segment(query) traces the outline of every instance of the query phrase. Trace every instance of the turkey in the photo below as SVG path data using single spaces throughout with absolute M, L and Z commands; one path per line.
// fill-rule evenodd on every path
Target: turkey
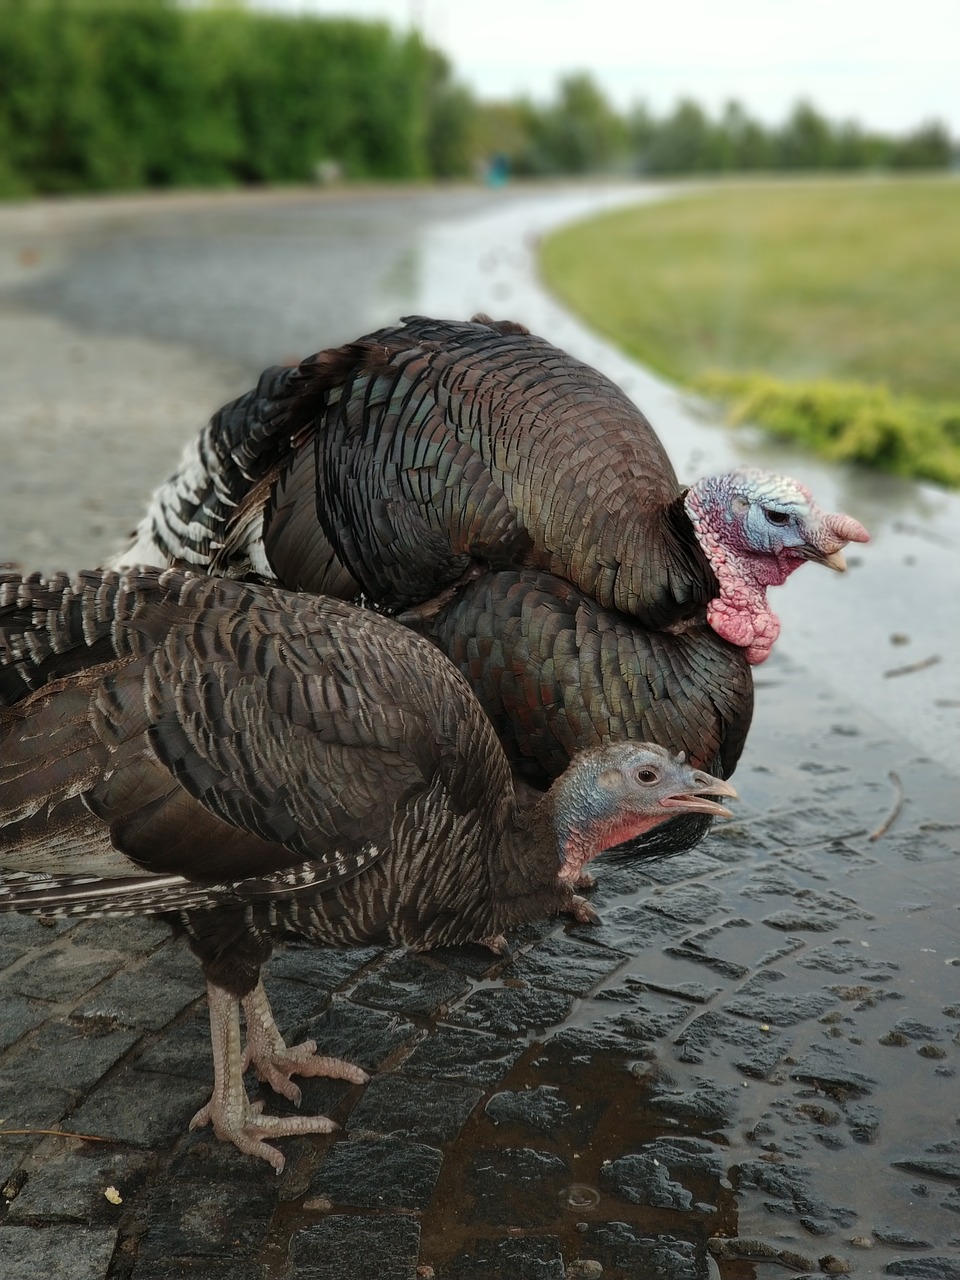
M 588 862 L 604 850 L 679 813 L 729 814 L 713 796 L 735 796 L 732 787 L 658 746 L 621 741 L 581 752 L 535 805 L 519 807 L 500 743 L 465 681 L 434 644 L 374 612 L 326 598 L 294 595 L 278 588 L 160 569 L 28 577 L 0 572 L 0 908 L 50 916 L 161 914 L 186 935 L 206 978 L 214 1062 L 213 1096 L 192 1120 L 281 1171 L 284 1157 L 267 1139 L 335 1128 L 326 1117 L 276 1117 L 249 1101 L 241 1077 L 247 1063 L 281 1095 L 300 1100 L 291 1076 L 324 1074 L 363 1084 L 362 1069 L 317 1053 L 313 1042 L 287 1047 L 273 1017 L 259 971 L 276 943 L 297 938 L 332 947 L 382 941 L 419 949 L 475 941 L 502 950 L 504 931 L 524 921 L 567 910 L 581 920 L 593 915 L 574 891 Z M 242 1052 L 239 1011 L 242 1004 L 248 1038 Z
M 517 324 L 478 317 L 466 324 L 411 316 L 400 324 L 310 357 L 293 368 L 268 368 L 255 389 L 220 410 L 184 455 L 178 472 L 156 494 L 129 547 L 113 559 L 113 567 L 180 562 L 236 577 L 251 573 L 293 589 L 368 600 L 390 612 L 421 606 L 471 575 L 491 568 L 536 567 L 565 578 L 605 608 L 625 613 L 647 628 L 665 630 L 702 617 L 757 664 L 767 656 L 779 630 L 765 595 L 807 559 L 843 569 L 842 546 L 869 538 L 856 519 L 821 511 L 802 484 L 752 469 L 704 479 L 683 490 L 657 435 L 637 407 L 606 377 Z

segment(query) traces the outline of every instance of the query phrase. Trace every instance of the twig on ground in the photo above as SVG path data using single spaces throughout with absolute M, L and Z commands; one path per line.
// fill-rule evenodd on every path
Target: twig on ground
M 888 831 L 900 813 L 903 803 L 903 791 L 900 777 L 895 771 L 891 771 L 888 776 L 895 789 L 896 795 L 894 805 L 889 815 L 868 837 L 871 842 L 877 841 Z
M 917 662 L 888 670 L 883 673 L 885 678 L 890 678 L 913 673 L 937 664 L 942 660 L 941 655 L 935 654 Z

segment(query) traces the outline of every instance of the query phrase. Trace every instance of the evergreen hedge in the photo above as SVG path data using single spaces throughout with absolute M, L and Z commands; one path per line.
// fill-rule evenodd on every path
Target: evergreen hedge
M 398 35 L 384 24 L 258 13 L 236 8 L 182 8 L 171 0 L 0 0 L 0 194 L 25 194 L 182 185 L 217 185 L 311 180 L 319 164 L 333 161 L 348 178 L 418 178 L 434 171 L 433 140 L 442 136 L 441 168 L 456 169 L 460 162 L 435 118 L 456 95 L 445 60 L 412 35 Z

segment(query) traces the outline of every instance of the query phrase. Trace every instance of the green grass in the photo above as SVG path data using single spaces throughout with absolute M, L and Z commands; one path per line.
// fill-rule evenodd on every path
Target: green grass
M 943 178 L 771 181 L 730 185 L 701 194 L 685 193 L 660 204 L 622 210 L 554 233 L 543 244 L 542 267 L 548 286 L 585 320 L 625 350 L 677 382 L 702 388 L 735 406 L 738 418 L 747 416 L 833 456 L 856 458 L 887 469 L 958 486 L 960 473 L 960 180 Z

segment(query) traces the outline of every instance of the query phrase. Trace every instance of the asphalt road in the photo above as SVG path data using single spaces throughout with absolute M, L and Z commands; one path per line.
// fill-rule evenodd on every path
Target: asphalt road
M 776 466 L 807 481 L 824 504 L 852 512 L 875 533 L 843 578 L 804 568 L 779 594 L 783 639 L 758 675 L 758 712 L 737 780 L 740 817 L 693 852 L 659 866 L 599 867 L 599 930 L 549 923 L 516 939 L 517 958 L 505 966 L 470 950 L 411 960 L 396 952 L 285 952 L 266 973 L 281 1021 L 378 1073 L 365 1089 L 310 1084 L 304 1106 L 333 1113 L 345 1127 L 335 1138 L 289 1141 L 283 1178 L 183 1128 L 206 1091 L 210 1068 L 197 966 L 157 925 L 98 921 L 46 929 L 25 918 L 0 920 L 0 1131 L 0 1252 L 5 1276 L 82 1279 L 411 1280 L 417 1273 L 445 1280 L 755 1276 L 848 1271 L 859 1276 L 960 1277 L 960 1151 L 957 1078 L 960 1032 L 958 634 L 960 500 L 938 490 L 826 467 L 748 435 L 731 438 L 705 410 L 624 359 L 572 320 L 538 288 L 531 248 L 544 228 L 608 202 L 657 197 L 656 189 L 464 190 L 110 199 L 0 208 L 0 558 L 43 569 L 94 563 L 121 541 L 185 441 L 216 406 L 247 389 L 263 365 L 346 339 L 410 310 L 459 317 L 478 309 L 518 319 L 609 372 L 646 410 L 685 476 L 743 461 Z M 57 1126 L 104 1142 L 43 1135 Z

